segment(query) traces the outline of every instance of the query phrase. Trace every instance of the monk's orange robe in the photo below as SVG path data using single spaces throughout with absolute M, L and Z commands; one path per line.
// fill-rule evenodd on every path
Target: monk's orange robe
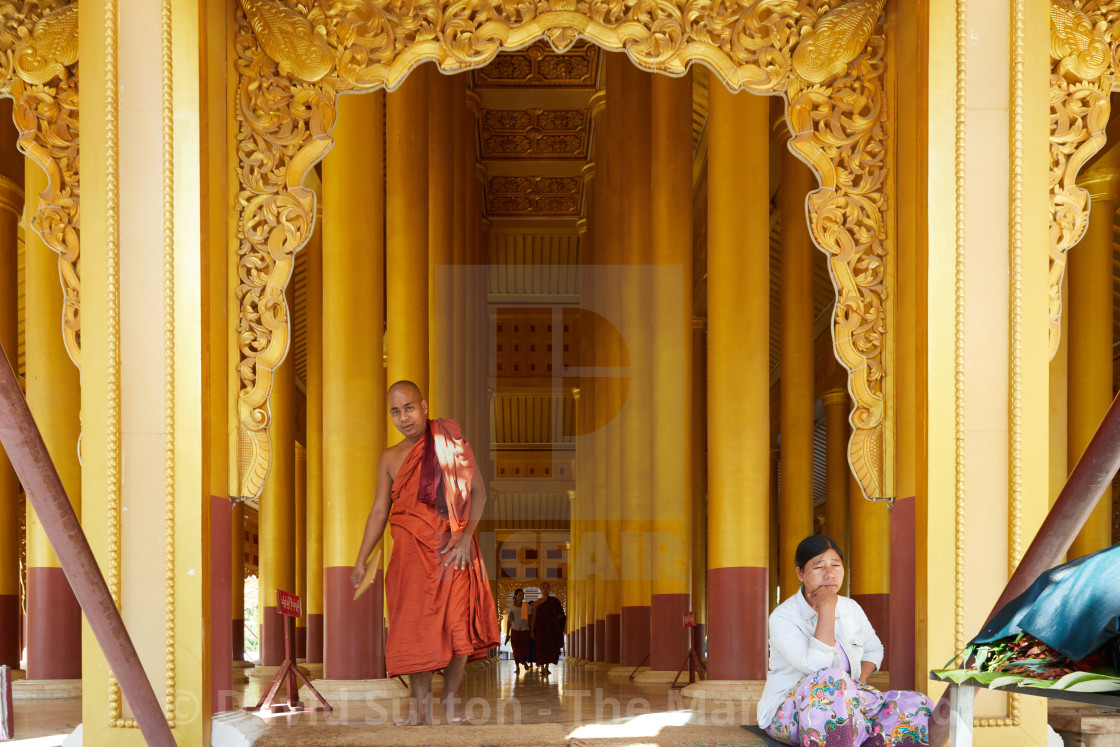
M 386 646 L 386 663 L 389 676 L 435 670 L 445 667 L 453 656 L 465 654 L 471 659 L 480 658 L 498 645 L 500 631 L 495 605 L 476 539 L 471 538 L 471 561 L 467 568 L 457 570 L 443 565 L 446 556 L 439 553 L 449 541 L 460 538 L 470 515 L 470 485 L 474 470 L 474 456 L 454 420 L 440 419 L 429 423 L 434 439 L 421 438 L 407 455 L 394 480 L 389 520 L 394 544 L 387 573 L 387 597 L 389 612 L 389 628 Z M 427 443 L 436 445 L 446 510 L 421 500 L 422 463 Z

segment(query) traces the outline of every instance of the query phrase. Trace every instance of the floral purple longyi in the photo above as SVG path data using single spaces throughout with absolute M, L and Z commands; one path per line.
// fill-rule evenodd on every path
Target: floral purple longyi
M 791 689 L 766 730 L 772 738 L 785 743 L 802 747 L 905 747 L 929 744 L 928 722 L 932 713 L 929 697 L 914 691 L 880 691 L 867 685 L 860 684 L 839 668 L 825 668 L 808 675 Z

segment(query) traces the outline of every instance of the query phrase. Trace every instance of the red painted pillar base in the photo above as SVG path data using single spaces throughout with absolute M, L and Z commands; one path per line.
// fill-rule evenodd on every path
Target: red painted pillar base
M 586 625 L 581 628 L 580 634 L 581 636 L 580 646 L 584 659 L 590 661 L 594 661 L 593 630 L 593 625 Z
M 706 624 L 698 623 L 692 630 L 692 647 L 700 658 L 704 659 L 707 653 L 706 636 Z
M 295 629 L 295 646 L 297 659 L 301 659 L 306 660 L 307 656 L 307 628 L 302 626 L 297 625 Z
M 235 708 L 232 686 L 233 645 L 231 624 L 232 616 L 232 555 L 230 542 L 210 542 L 210 618 L 211 650 L 211 708 L 215 713 Z M 231 537 L 232 523 L 232 505 L 226 497 L 211 495 L 210 500 L 210 537 Z
M 284 660 L 284 634 L 285 616 L 281 615 L 276 606 L 265 606 L 262 611 L 261 624 L 259 632 L 259 655 L 262 666 L 280 666 Z
M 768 569 L 759 567 L 712 568 L 708 572 L 708 678 L 714 680 L 764 680 L 767 672 L 767 617 Z
M 323 663 L 323 614 L 318 613 L 307 615 L 307 632 L 306 657 L 308 663 Z
M 595 621 L 594 628 L 594 646 L 595 654 L 594 659 L 598 662 L 605 662 L 609 660 L 606 657 L 605 639 L 606 629 L 605 619 L 601 619 Z
M 651 652 L 651 609 L 647 606 L 624 606 L 621 611 L 621 641 L 620 662 L 621 666 L 637 667 L 648 663 L 647 658 Z
M 862 607 L 867 616 L 870 623 L 882 642 L 886 652 L 880 670 L 889 672 L 890 666 L 890 652 L 891 654 L 889 617 L 890 609 L 890 594 L 881 593 L 877 594 L 853 594 L 852 598 Z
M 21 628 L 21 613 L 19 595 L 0 595 L 0 666 L 7 666 L 13 669 L 20 669 L 21 640 L 20 636 Z
M 916 509 L 914 496 L 896 500 L 891 509 L 891 558 L 889 616 L 889 638 L 893 645 L 886 651 L 890 658 L 889 681 L 891 690 L 913 689 L 917 688 L 915 643 L 916 639 L 915 587 L 916 583 Z
M 350 582 L 352 566 L 326 567 L 324 578 L 324 629 L 323 658 L 325 679 L 354 680 L 379 679 L 385 678 L 383 602 L 384 598 L 384 580 L 382 572 L 378 572 L 372 587 L 357 600 L 353 600 L 354 588 Z
M 617 663 L 620 662 L 621 642 L 621 614 L 607 614 L 605 624 L 606 629 L 605 640 L 605 662 Z
M 690 628 L 684 627 L 684 614 L 690 610 L 690 594 L 654 594 L 652 598 L 651 615 L 651 649 L 650 668 L 656 671 L 677 671 L 688 655 L 690 643 Z
M 81 616 L 80 607 L 61 568 L 45 567 L 28 568 L 27 657 L 27 679 L 81 679 Z
M 245 661 L 244 637 L 245 627 L 245 621 L 241 618 L 232 619 L 231 631 L 232 637 L 232 659 L 235 661 Z

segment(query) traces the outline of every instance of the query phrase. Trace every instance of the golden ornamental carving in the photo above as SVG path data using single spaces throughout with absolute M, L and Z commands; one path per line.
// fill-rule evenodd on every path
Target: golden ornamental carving
M 881 33 L 871 36 L 860 53 L 830 87 L 809 84 L 793 76 L 787 88 L 787 119 L 792 134 L 788 147 L 820 174 L 821 187 L 808 195 L 810 231 L 817 245 L 827 254 L 837 293 L 833 324 L 835 354 L 848 370 L 854 408 L 849 419 L 853 428 L 848 455 L 855 474 L 869 498 L 892 494 L 884 481 L 884 432 L 887 425 L 884 405 L 887 274 L 886 213 L 886 149 L 885 96 L 882 85 L 886 41 Z
M 18 147 L 45 171 L 48 177 L 48 188 L 38 196 L 38 208 L 31 220 L 31 226 L 59 256 L 60 278 L 63 291 L 63 337 L 69 356 L 80 367 L 79 159 L 77 28 L 77 4 L 59 0 L 29 0 L 21 3 L 0 2 L 0 95 L 12 96 L 14 121 L 19 132 Z
M 1058 60 L 1058 72 L 1082 79 L 1092 79 L 1101 76 L 1107 69 L 1110 63 L 1111 51 L 1105 32 L 1107 25 L 1103 19 L 1095 21 L 1069 0 L 1054 0 L 1050 4 L 1049 14 L 1050 22 L 1050 51 L 1052 59 Z
M 333 52 L 323 37 L 318 35 L 306 18 L 299 13 L 270 0 L 241 0 L 245 12 L 264 52 L 278 63 L 279 70 L 282 75 L 290 74 L 303 81 L 315 82 L 327 75 L 333 65 Z
M 1113 0 L 1101 3 L 1095 0 L 1079 3 L 1068 0 L 1050 0 L 1050 158 L 1049 181 L 1050 199 L 1049 258 L 1049 345 L 1052 358 L 1060 342 L 1061 288 L 1067 253 L 1082 237 L 1088 225 L 1089 194 L 1076 183 L 1084 164 L 1105 144 L 1105 130 L 1110 113 L 1109 98 L 1115 82 L 1118 34 L 1115 30 L 1120 22 L 1120 2 Z
M 63 78 L 67 67 L 76 63 L 78 59 L 78 5 L 71 5 L 60 9 L 44 17 L 36 24 L 32 35 L 16 47 L 14 57 L 14 67 L 19 78 L 31 84 L 42 85 L 55 78 Z
M 258 495 L 269 466 L 268 403 L 272 371 L 285 356 L 289 335 L 283 291 L 291 273 L 292 255 L 309 239 L 314 195 L 299 186 L 303 175 L 330 148 L 336 96 L 345 90 L 395 89 L 416 65 L 432 60 L 447 72 L 471 68 L 484 85 L 511 85 L 530 76 L 550 80 L 584 71 L 590 58 L 577 38 L 611 50 L 624 50 L 640 68 L 680 75 L 699 62 L 711 69 L 730 89 L 787 96 L 794 150 L 819 173 L 822 187 L 809 197 L 809 217 L 813 238 L 829 255 L 838 295 L 834 332 L 838 356 L 851 373 L 850 385 L 855 401 L 850 457 L 868 496 L 890 495 L 884 476 L 884 357 L 886 277 L 885 195 L 886 110 L 882 79 L 884 38 L 877 10 L 869 23 L 863 21 L 883 0 L 855 0 L 832 10 L 830 0 L 752 0 L 742 3 L 713 3 L 708 0 L 655 0 L 640 4 L 608 0 L 540 0 L 525 2 L 349 0 L 310 4 L 292 0 L 241 0 L 237 33 L 238 203 L 238 471 L 233 495 Z M 263 41 L 257 28 L 265 9 L 319 54 L 324 43 L 333 52 L 328 72 L 314 78 L 327 64 L 319 60 L 313 70 L 296 71 L 286 45 Z M 795 71 L 793 58 L 804 34 L 818 40 L 801 52 L 807 64 L 836 70 L 828 83 L 810 81 Z M 537 201 L 558 210 L 579 202 L 578 195 L 541 193 Z M 492 70 L 483 67 L 506 49 L 520 59 Z M 851 55 L 841 66 L 827 64 L 836 56 Z M 530 194 L 508 195 L 522 206 Z M 570 43 L 574 57 L 555 54 Z M 553 49 L 532 42 L 545 38 Z
M 803 36 L 793 55 L 794 72 L 806 82 L 816 84 L 843 73 L 865 47 L 885 4 L 885 0 L 851 0 L 824 15 L 811 30 Z

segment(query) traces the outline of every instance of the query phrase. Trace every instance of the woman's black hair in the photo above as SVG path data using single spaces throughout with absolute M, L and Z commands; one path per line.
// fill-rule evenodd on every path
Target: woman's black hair
M 514 592 L 514 596 L 518 593 L 522 593 L 525 591 L 521 588 L 517 588 Z
M 797 547 L 795 554 L 795 566 L 799 569 L 804 569 L 805 565 L 812 559 L 831 549 L 835 551 L 843 562 L 843 555 L 839 546 L 831 537 L 824 535 L 812 535 L 801 541 Z

